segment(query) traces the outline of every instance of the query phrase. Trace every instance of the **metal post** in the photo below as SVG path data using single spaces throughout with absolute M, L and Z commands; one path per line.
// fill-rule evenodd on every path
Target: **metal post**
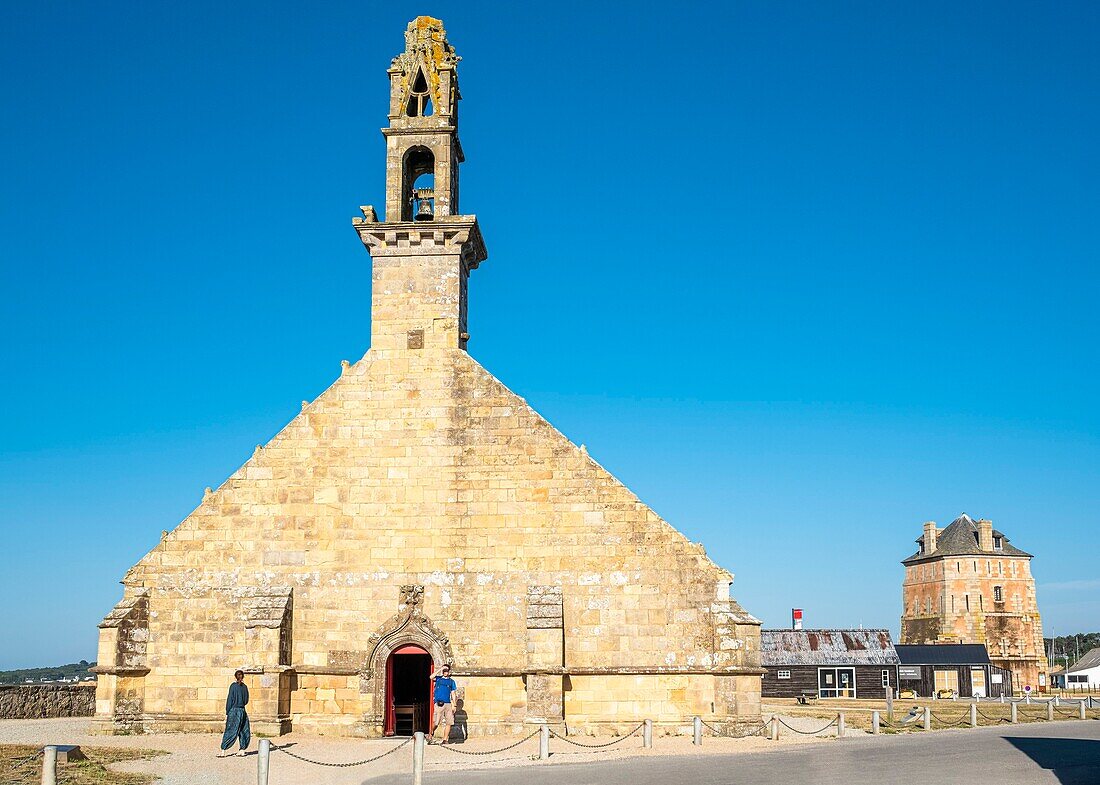
M 776 742 L 779 738 L 780 729 L 779 731 L 779 722 L 778 715 L 773 715 L 771 722 L 771 739 Z
M 1054 705 L 1052 702 L 1048 701 L 1046 706 L 1047 710 L 1047 721 L 1053 721 L 1055 717 L 1054 709 Z
M 268 785 L 269 779 L 270 757 L 270 739 L 260 739 L 258 747 L 258 754 L 257 785 Z
M 652 720 L 648 719 L 644 720 L 643 739 L 643 745 L 645 749 L 652 749 Z
M 880 732 L 880 714 L 878 710 L 873 710 L 871 720 L 872 718 L 872 734 L 877 736 Z
M 1018 705 L 1015 701 L 1010 704 L 1010 719 L 1011 723 L 1018 723 Z
M 425 738 L 423 731 L 417 731 L 414 733 L 413 752 L 413 785 L 422 785 L 424 762 Z
M 1029 705 L 1030 705 L 1031 701 L 1031 697 L 1029 692 L 1025 696 L 1025 703 Z
M 1086 710 L 1085 701 L 1081 700 L 1078 704 L 1079 713 L 1078 713 L 1079 719 L 1086 720 Z
M 550 738 L 548 725 L 542 724 L 540 728 L 539 755 L 540 760 L 547 760 L 549 757 L 549 742 Z
M 837 729 L 837 738 L 843 738 L 845 731 L 845 718 L 843 712 L 838 712 Z
M 974 728 L 978 727 L 978 723 L 977 704 L 973 702 L 970 706 L 970 727 Z
M 693 744 L 700 747 L 702 743 L 702 721 L 699 716 L 695 716 L 693 720 Z
M 923 712 L 923 726 L 924 730 L 931 730 L 931 714 L 930 707 L 926 706 Z
M 57 746 L 53 745 L 44 746 L 43 753 L 43 765 L 42 770 L 41 785 L 56 785 Z

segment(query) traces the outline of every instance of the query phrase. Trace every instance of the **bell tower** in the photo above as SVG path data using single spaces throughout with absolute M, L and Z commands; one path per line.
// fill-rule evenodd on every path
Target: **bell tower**
M 423 15 L 410 22 L 405 33 L 405 50 L 394 58 L 388 70 L 390 83 L 389 126 L 381 130 L 386 142 L 386 193 L 384 221 L 379 221 L 373 206 L 362 207 L 363 217 L 352 219 L 358 234 L 373 258 L 371 351 L 416 351 L 437 348 L 466 348 L 469 337 L 467 322 L 467 284 L 469 275 L 487 256 L 475 215 L 459 215 L 459 165 L 464 159 L 458 135 L 458 58 L 440 20 Z

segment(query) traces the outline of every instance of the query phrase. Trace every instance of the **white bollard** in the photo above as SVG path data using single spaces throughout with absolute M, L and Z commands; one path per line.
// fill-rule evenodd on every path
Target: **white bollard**
M 414 734 L 413 751 L 413 785 L 422 785 L 422 781 L 424 765 L 425 737 L 423 732 L 417 730 Z
M 1005 703 L 1005 697 L 1003 693 L 1002 694 L 1000 697 L 1000 703 L 1003 704 Z
M 258 758 L 257 781 L 258 785 L 268 785 L 269 779 L 270 757 L 270 748 L 271 744 L 269 739 L 260 739 L 258 747 Z
M 931 730 L 931 714 L 930 707 L 926 706 L 923 713 L 923 726 L 924 730 Z
M 1082 720 L 1086 719 L 1086 708 L 1085 701 L 1081 700 L 1078 704 L 1078 717 Z
M 548 725 L 542 724 L 540 728 L 539 756 L 540 760 L 547 760 L 549 757 L 549 740 L 550 738 Z
M 652 749 L 652 722 L 649 718 L 644 721 L 643 738 L 643 745 L 645 749 Z
M 44 746 L 43 753 L 43 765 L 42 770 L 41 785 L 56 785 L 57 746 L 53 745 Z
M 845 718 L 843 712 L 838 712 L 837 729 L 837 738 L 843 738 L 845 734 Z
M 1031 701 L 1031 697 L 1029 693 L 1025 695 L 1025 703 L 1029 705 L 1030 705 Z
M 880 732 L 880 714 L 878 710 L 873 710 L 871 718 L 872 722 L 872 734 L 877 736 Z
M 700 747 L 702 743 L 702 721 L 699 716 L 695 716 L 693 720 L 693 744 Z
M 1010 704 L 1010 720 L 1012 724 L 1018 723 L 1018 705 L 1015 701 Z
M 1054 696 L 1053 700 L 1055 706 L 1060 706 L 1060 700 L 1059 696 Z
M 970 727 L 974 728 L 978 727 L 978 723 L 977 704 L 975 703 L 970 705 Z
M 1046 706 L 1047 710 L 1047 720 L 1052 722 L 1055 718 L 1054 705 L 1052 702 L 1048 701 Z
M 779 740 L 779 720 L 778 715 L 773 715 L 771 722 L 771 740 L 775 741 Z

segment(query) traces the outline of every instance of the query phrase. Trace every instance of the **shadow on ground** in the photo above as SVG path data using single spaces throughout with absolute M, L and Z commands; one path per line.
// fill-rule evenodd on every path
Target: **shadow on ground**
M 1064 738 L 1020 737 L 1004 736 L 1005 740 L 1032 759 L 1041 768 L 1050 770 L 1062 785 L 1100 785 L 1100 741 L 1096 740 Z

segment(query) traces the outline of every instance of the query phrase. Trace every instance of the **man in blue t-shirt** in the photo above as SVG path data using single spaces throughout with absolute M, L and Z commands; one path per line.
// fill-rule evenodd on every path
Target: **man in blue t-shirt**
M 444 664 L 439 673 L 433 673 L 434 684 L 433 695 L 435 721 L 429 739 L 434 739 L 435 732 L 441 723 L 445 726 L 441 743 L 446 745 L 450 737 L 450 733 L 455 721 L 454 704 L 457 691 L 456 682 L 450 677 L 451 669 L 448 664 Z

